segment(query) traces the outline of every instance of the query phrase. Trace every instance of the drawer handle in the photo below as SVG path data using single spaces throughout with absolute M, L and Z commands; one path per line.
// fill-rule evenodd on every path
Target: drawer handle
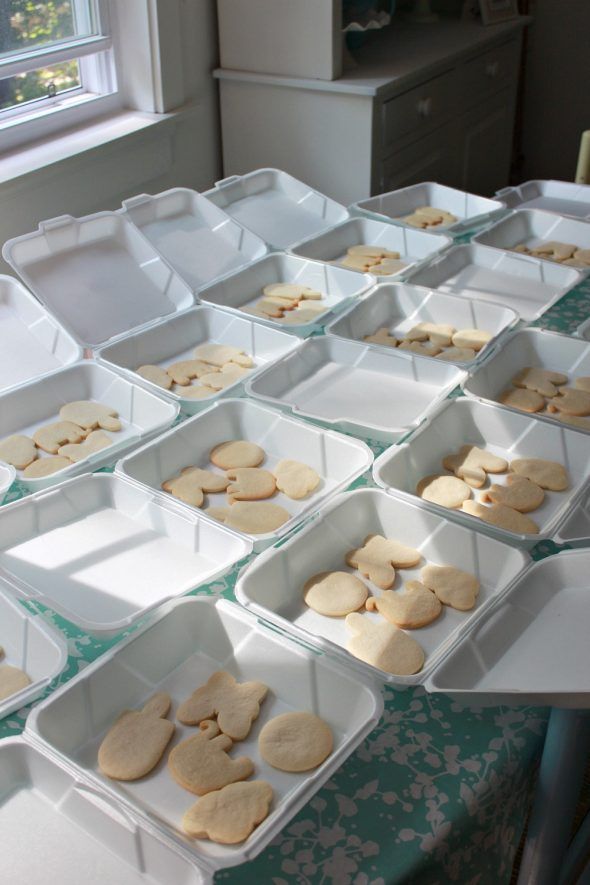
M 486 75 L 491 78 L 494 78 L 498 75 L 499 65 L 498 61 L 495 61 L 487 63 L 485 70 Z
M 427 118 L 431 115 L 432 107 L 432 99 L 429 97 L 420 100 L 417 104 L 417 112 L 419 116 L 423 118 Z

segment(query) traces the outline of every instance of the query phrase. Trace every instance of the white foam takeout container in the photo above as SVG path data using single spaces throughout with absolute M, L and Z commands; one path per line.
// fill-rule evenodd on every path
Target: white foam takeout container
M 507 187 L 498 191 L 494 196 L 502 200 L 509 209 L 539 209 L 565 216 L 590 220 L 590 185 L 583 185 L 571 182 L 552 180 L 531 180 L 514 187 Z
M 559 427 L 494 405 L 461 398 L 452 401 L 430 418 L 406 443 L 389 448 L 374 462 L 373 475 L 378 485 L 395 495 L 414 502 L 421 501 L 414 492 L 418 483 L 425 476 L 447 473 L 442 466 L 442 459 L 467 444 L 475 445 L 510 461 L 521 458 L 538 458 L 559 462 L 567 469 L 571 482 L 570 488 L 562 492 L 547 491 L 541 507 L 528 514 L 539 526 L 539 534 L 519 534 L 495 527 L 461 510 L 452 510 L 424 500 L 425 507 L 469 527 L 527 549 L 554 535 L 569 516 L 588 483 L 590 472 L 587 435 L 565 426 Z M 488 474 L 489 483 L 505 484 L 506 474 Z M 471 500 L 479 500 L 481 490 L 474 490 Z
M 4 882 L 43 885 L 51 878 L 62 885 L 79 885 L 82 876 L 85 885 L 167 885 L 173 882 L 188 885 L 210 885 L 213 877 L 194 866 L 188 852 L 170 844 L 147 820 L 143 820 L 85 779 L 81 772 L 41 747 L 32 734 L 25 732 L 24 737 L 2 739 L 0 747 L 0 824 L 3 840 L 0 874 Z M 29 842 L 34 833 L 34 848 Z
M 535 320 L 583 279 L 577 269 L 538 259 L 518 253 L 503 252 L 489 246 L 468 244 L 454 247 L 447 252 L 409 274 L 408 279 L 410 283 L 436 289 L 441 292 L 481 302 L 486 302 L 515 310 L 522 320 L 529 322 Z
M 17 279 L 0 274 L 0 390 L 7 389 L 81 359 L 82 350 L 71 336 L 26 289 Z
M 333 226 L 349 217 L 348 209 L 290 175 L 278 169 L 262 168 L 241 176 L 233 175 L 216 183 L 214 187 L 202 194 L 246 228 L 254 232 L 274 249 L 285 249 L 307 237 Z
M 152 196 L 144 194 L 135 196 L 122 202 L 123 213 L 194 291 L 221 277 L 238 269 L 263 256 L 267 251 L 266 244 L 257 236 L 244 228 L 201 194 L 186 188 L 174 188 Z
M 67 662 L 67 645 L 62 635 L 48 624 L 41 615 L 32 613 L 15 599 L 6 583 L 0 579 L 0 646 L 5 654 L 0 655 L 0 666 L 7 664 L 22 669 L 29 677 L 32 683 L 16 693 L 0 700 L 0 720 L 35 700 L 43 693 L 52 680 L 62 672 Z
M 281 253 L 274 253 L 211 286 L 201 290 L 200 295 L 202 302 L 217 306 L 243 317 L 304 337 L 321 328 L 327 320 L 374 284 L 374 277 L 367 274 L 352 273 L 344 268 L 329 266 L 323 263 Z M 242 311 L 242 307 L 253 307 L 263 296 L 263 287 L 277 283 L 294 283 L 306 286 L 322 293 L 322 300 L 301 301 L 301 306 L 325 307 L 313 320 L 297 323 L 250 315 Z M 286 312 L 285 316 L 296 318 L 297 310 Z
M 451 390 L 465 378 L 465 372 L 450 363 L 417 357 L 411 353 L 389 348 L 377 349 L 365 343 L 342 340 L 332 336 L 306 340 L 297 350 L 276 362 L 272 367 L 246 383 L 246 391 L 254 397 L 290 410 L 293 414 L 319 421 L 336 429 L 382 442 L 396 442 L 420 424 L 432 410 L 437 408 Z
M 576 331 L 576 336 L 590 342 L 590 318 L 579 325 Z
M 514 389 L 511 380 L 524 367 L 539 367 L 569 375 L 566 387 L 573 387 L 575 376 L 590 376 L 590 343 L 571 336 L 539 329 L 524 329 L 516 332 L 491 352 L 488 359 L 478 366 L 462 385 L 467 396 L 483 401 L 496 403 L 503 408 L 520 414 L 524 413 L 498 401 L 499 396 L 506 390 Z M 559 420 L 548 413 L 534 413 L 534 418 L 560 426 L 573 426 Z M 577 430 L 584 431 L 582 427 L 573 427 Z
M 281 356 L 298 346 L 300 339 L 284 331 L 254 322 L 245 314 L 238 316 L 212 307 L 200 306 L 164 320 L 144 331 L 130 334 L 96 352 L 97 361 L 116 371 L 120 371 L 136 383 L 175 401 L 185 413 L 193 414 L 207 407 L 213 402 L 224 396 L 235 396 L 242 391 L 244 381 Z M 154 364 L 165 368 L 178 361 L 194 358 L 194 349 L 201 343 L 211 343 L 234 346 L 244 350 L 254 360 L 254 365 L 245 376 L 223 390 L 211 393 L 209 397 L 202 399 L 194 399 L 183 395 L 182 387 L 173 385 L 176 389 L 165 390 L 138 375 L 135 370 L 142 365 Z
M 553 241 L 575 244 L 578 248 L 590 249 L 590 222 L 557 215 L 550 212 L 534 209 L 518 209 L 476 234 L 473 238 L 473 242 L 503 250 L 512 250 L 518 245 L 523 244 L 529 248 L 534 248 L 544 242 Z M 590 268 L 577 268 L 572 268 L 584 276 L 590 272 Z M 559 262 L 547 262 L 554 264 Z
M 2 504 L 7 493 L 16 477 L 16 471 L 13 466 L 0 461 L 0 504 Z
M 268 502 L 283 506 L 292 517 L 274 532 L 258 535 L 237 534 L 254 542 L 256 551 L 283 537 L 300 521 L 336 492 L 341 491 L 372 465 L 372 453 L 364 443 L 332 432 L 327 432 L 252 401 L 228 399 L 220 402 L 165 434 L 119 462 L 116 469 L 118 473 L 161 493 L 162 482 L 176 475 L 182 468 L 192 465 L 223 474 L 208 460 L 211 449 L 222 442 L 233 439 L 243 439 L 260 445 L 266 453 L 266 460 L 259 466 L 271 471 L 281 459 L 290 459 L 300 461 L 315 469 L 322 478 L 319 487 L 306 498 L 295 500 L 278 491 Z M 206 494 L 205 506 L 227 506 L 227 494 Z M 178 501 L 179 506 L 193 508 Z
M 383 284 L 377 286 L 342 315 L 333 320 L 326 328 L 326 335 L 363 342 L 366 335 L 371 335 L 385 325 L 393 336 L 401 339 L 414 326 L 422 322 L 450 324 L 458 330 L 476 328 L 489 332 L 493 338 L 476 354 L 475 359 L 462 365 L 471 366 L 483 358 L 505 333 L 519 321 L 514 311 L 503 307 L 444 294 L 418 286 L 399 283 Z M 371 342 L 365 342 L 374 348 L 391 352 L 393 348 Z M 433 357 L 425 357 L 438 363 L 445 362 Z
M 172 424 L 179 411 L 179 406 L 135 384 L 108 368 L 91 361 L 83 361 L 30 382 L 0 395 L 0 440 L 16 433 L 30 437 L 41 427 L 61 420 L 59 416 L 60 408 L 67 403 L 82 400 L 90 400 L 108 405 L 118 412 L 122 427 L 120 431 L 106 431 L 112 441 L 111 445 L 55 473 L 39 478 L 26 478 L 21 470 L 17 470 L 17 479 L 27 489 L 35 491 L 112 462 L 123 453 L 156 435 Z M 41 449 L 37 449 L 38 458 L 51 457 Z
M 241 574 L 236 589 L 237 599 L 251 611 L 288 633 L 335 657 L 343 666 L 385 682 L 403 686 L 422 684 L 435 669 L 439 661 L 477 613 L 507 587 L 530 561 L 526 554 L 429 511 L 421 503 L 415 504 L 392 496 L 379 489 L 364 489 L 339 495 L 282 544 L 263 553 Z M 439 617 L 426 627 L 407 631 L 424 649 L 426 660 L 421 672 L 412 676 L 394 676 L 363 662 L 345 650 L 350 636 L 343 618 L 326 617 L 309 608 L 303 601 L 303 588 L 307 580 L 316 574 L 327 571 L 343 571 L 359 575 L 345 563 L 347 553 L 363 545 L 366 536 L 379 534 L 417 548 L 424 557 L 417 568 L 396 570 L 395 591 L 401 590 L 407 580 L 420 580 L 420 571 L 426 564 L 453 565 L 476 576 L 480 582 L 480 589 L 474 610 L 461 612 L 445 605 Z M 376 623 L 384 623 L 381 614 L 364 612 L 362 616 Z M 382 592 L 365 578 L 361 578 L 375 597 Z
M 95 635 L 109 636 L 128 628 L 148 612 L 173 597 L 187 592 L 222 575 L 251 551 L 251 544 L 244 538 L 170 500 L 165 500 L 121 476 L 88 474 L 63 483 L 58 488 L 37 493 L 0 509 L 0 575 L 21 598 L 38 600 L 84 630 Z
M 101 212 L 80 218 L 66 215 L 41 222 L 38 230 L 7 241 L 1 253 L 52 316 L 56 318 L 82 347 L 91 349 L 133 329 L 140 328 L 163 317 L 192 306 L 195 299 L 191 288 L 174 272 L 142 234 L 120 213 Z
M 39 708 L 29 720 L 28 730 L 44 748 L 75 769 L 124 813 L 133 814 L 156 831 L 167 844 L 189 855 L 195 867 L 208 873 L 253 859 L 321 787 L 379 721 L 383 702 L 376 687 L 265 625 L 233 602 L 202 597 L 174 601 L 161 608 L 147 624 L 85 669 Z M 228 671 L 240 681 L 260 680 L 270 688 L 248 737 L 231 751 L 231 757 L 245 755 L 252 759 L 256 768 L 252 779 L 266 780 L 275 791 L 270 813 L 245 842 L 237 845 L 223 845 L 203 839 L 192 840 L 181 832 L 181 817 L 199 798 L 177 785 L 163 763 L 141 780 L 126 783 L 109 780 L 98 771 L 97 751 L 103 736 L 123 708 L 141 708 L 157 690 L 169 693 L 173 702 L 172 717 L 179 703 L 220 668 Z M 325 720 L 334 734 L 334 752 L 315 770 L 299 774 L 282 772 L 263 762 L 258 750 L 258 737 L 264 724 L 277 715 L 293 710 L 309 710 Z M 195 733 L 196 729 L 177 723 L 173 745 Z
M 356 202 L 349 207 L 353 215 L 362 215 L 379 220 L 384 220 L 408 227 L 401 218 L 414 212 L 417 207 L 429 206 L 446 211 L 458 217 L 458 221 L 445 226 L 441 225 L 425 229 L 430 233 L 436 232 L 453 236 L 458 236 L 481 225 L 505 211 L 505 205 L 502 201 L 486 198 L 433 182 L 423 182 Z
M 366 218 L 352 218 L 325 232 L 311 237 L 291 248 L 291 252 L 302 257 L 331 263 L 339 265 L 346 256 L 348 248 L 359 244 L 379 246 L 398 253 L 405 266 L 396 273 L 387 275 L 377 275 L 379 279 L 403 279 L 412 269 L 425 263 L 452 243 L 452 238 L 422 230 L 399 226 Z

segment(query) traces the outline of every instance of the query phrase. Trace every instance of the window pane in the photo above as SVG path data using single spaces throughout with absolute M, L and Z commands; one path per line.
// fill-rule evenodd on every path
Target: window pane
M 26 103 L 57 96 L 81 86 L 81 80 L 78 61 L 76 59 L 0 80 L 0 112 L 16 107 L 24 106 Z
M 35 0 L 0 0 L 0 56 L 23 52 L 27 49 L 38 48 L 80 36 L 86 36 L 96 33 L 93 18 L 93 3 L 89 0 L 49 0 L 49 2 L 35 2 Z

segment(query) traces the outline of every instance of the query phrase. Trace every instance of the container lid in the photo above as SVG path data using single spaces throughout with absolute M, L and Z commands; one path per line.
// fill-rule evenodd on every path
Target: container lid
M 549 704 L 553 706 L 590 708 L 590 684 L 588 680 L 590 665 L 590 585 L 588 578 L 590 567 L 590 549 L 562 552 L 533 564 L 490 607 L 485 609 L 453 647 L 426 684 L 427 691 L 443 692 L 467 704 Z
M 552 180 L 531 180 L 514 187 L 508 187 L 500 190 L 495 194 L 496 198 L 500 199 L 511 209 L 517 208 L 540 209 L 561 215 L 584 219 L 590 219 L 590 185 L 584 185 L 571 182 Z
M 82 346 L 94 348 L 115 337 L 191 306 L 195 300 L 192 290 L 168 265 L 154 248 L 122 214 L 102 212 L 80 218 L 65 215 L 40 223 L 37 231 L 6 241 L 2 251 L 3 257 L 10 264 L 50 313 L 55 316 Z

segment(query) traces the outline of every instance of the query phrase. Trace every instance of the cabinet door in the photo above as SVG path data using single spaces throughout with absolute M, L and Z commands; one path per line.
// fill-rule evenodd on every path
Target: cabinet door
M 373 193 L 383 193 L 424 181 L 434 181 L 451 186 L 458 186 L 457 144 L 454 132 L 454 125 L 447 125 L 438 129 L 416 142 L 393 154 L 383 161 L 373 189 Z
M 474 193 L 489 196 L 508 184 L 511 161 L 515 103 L 515 90 L 511 88 L 503 91 L 489 101 L 459 118 L 458 125 L 462 145 L 459 149 L 461 168 L 461 188 Z

